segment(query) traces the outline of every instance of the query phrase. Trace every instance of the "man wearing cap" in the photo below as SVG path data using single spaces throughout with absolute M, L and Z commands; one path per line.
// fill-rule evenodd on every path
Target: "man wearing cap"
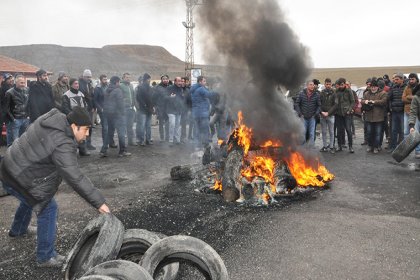
M 123 93 L 125 109 L 125 121 L 127 137 L 128 141 L 128 145 L 133 146 L 137 146 L 137 144 L 134 140 L 135 134 L 134 136 L 133 124 L 134 124 L 136 108 L 135 109 L 136 102 L 134 90 L 131 84 L 131 75 L 128 73 L 123 73 L 122 80 L 120 84 L 120 88 Z
M 367 137 L 368 143 L 367 152 L 373 152 L 374 154 L 378 153 L 381 143 L 380 139 L 382 135 L 382 128 L 386 110 L 387 95 L 384 91 L 379 89 L 378 82 L 376 78 L 372 78 L 370 87 L 368 91 L 364 93 L 362 101 L 362 106 L 364 109 L 365 118 L 365 122 L 367 127 Z
M 92 75 L 91 70 L 87 69 L 86 68 L 83 72 L 82 77 L 80 77 L 78 81 L 79 83 L 79 89 L 83 94 L 85 98 L 87 105 L 87 109 L 91 118 L 91 120 L 93 120 L 95 109 L 94 103 L 93 100 L 94 89 L 92 83 Z M 92 145 L 91 141 L 92 133 L 92 127 L 90 127 L 89 134 L 90 135 L 86 137 L 86 148 L 89 150 L 94 150 L 97 148 Z M 93 125 L 93 121 L 92 121 L 92 125 Z
M 337 133 L 338 147 L 337 151 L 342 151 L 343 147 L 345 143 L 345 135 L 347 134 L 348 139 L 349 151 L 350 153 L 354 153 L 354 150 L 352 146 L 353 140 L 351 129 L 351 116 L 353 108 L 355 103 L 353 93 L 345 87 L 346 79 L 344 78 L 339 78 L 336 83 L 337 87 L 336 94 L 338 102 L 336 115 Z
M 109 145 L 109 141 L 113 136 L 115 130 L 117 130 L 118 139 L 119 143 L 119 152 L 118 156 L 121 157 L 131 156 L 131 153 L 127 152 L 125 142 L 126 129 L 124 120 L 125 116 L 125 112 L 124 99 L 122 91 L 120 88 L 120 78 L 116 76 L 112 76 L 110 80 L 110 84 L 105 92 L 104 99 L 103 110 L 108 126 L 108 137 L 104 138 L 103 145 L 100 152 L 100 157 L 108 157 L 107 150 Z
M 52 87 L 52 91 L 55 105 L 55 108 L 61 110 L 63 94 L 69 90 L 69 84 L 68 86 L 69 78 L 67 75 L 64 71 L 60 71 L 58 74 L 58 78 L 56 82 Z
M 29 85 L 28 112 L 31 124 L 40 116 L 46 113 L 55 107 L 54 100 L 52 92 L 52 88 L 48 80 L 48 75 L 46 71 L 42 69 L 36 71 L 37 81 L 33 82 Z
M 168 94 L 167 89 L 169 85 L 169 75 L 161 75 L 161 81 L 156 87 L 153 97 L 153 103 L 155 107 L 157 116 L 159 123 L 159 133 L 161 141 L 169 141 L 169 127 L 168 116 L 165 110 L 165 99 Z
M 408 136 L 410 132 L 409 124 L 409 120 L 411 109 L 411 103 L 415 96 L 413 93 L 414 90 L 417 90 L 419 83 L 419 79 L 417 74 L 415 73 L 410 73 L 408 79 L 409 77 L 409 81 L 408 84 L 405 88 L 403 94 L 402 99 L 404 103 L 404 137 Z M 420 146 L 419 144 L 416 148 L 416 157 L 418 154 L 420 158 Z M 417 119 L 415 123 L 417 127 L 418 126 L 420 121 Z
M 6 92 L 5 97 L 6 121 L 7 131 L 7 146 L 9 146 L 19 137 L 24 133 L 29 125 L 29 119 L 27 113 L 28 91 L 27 92 L 25 77 L 22 75 L 17 75 L 15 79 L 15 85 L 10 89 Z
M 61 111 L 66 115 L 70 113 L 73 109 L 75 106 L 82 108 L 88 113 L 87 108 L 87 104 L 84 95 L 79 89 L 79 83 L 77 79 L 73 78 L 71 78 L 69 82 L 70 88 L 70 89 L 63 94 L 62 99 L 62 104 Z M 90 156 L 90 154 L 87 150 L 84 142 L 79 144 L 78 149 L 79 147 L 79 155 L 82 156 Z
M 5 120 L 6 122 L 6 114 L 8 109 L 6 103 L 5 97 L 6 93 L 9 89 L 13 87 L 14 83 L 14 79 L 12 75 L 10 73 L 6 73 L 1 77 L 3 77 L 3 81 L 1 82 L 0 95 L 0 130 Z
M 141 146 L 149 145 L 153 144 L 151 137 L 151 120 L 153 112 L 153 104 L 152 100 L 153 96 L 153 91 L 150 85 L 151 76 L 146 72 L 141 78 L 141 84 L 137 87 L 136 92 L 136 98 L 138 106 L 137 119 L 137 124 L 136 128 L 137 140 Z
M 404 81 L 404 75 L 401 73 L 396 73 L 393 80 L 394 82 L 388 94 L 388 98 L 389 108 L 391 112 L 391 143 L 389 148 L 389 152 L 391 152 L 397 147 L 398 143 L 402 141 L 404 137 L 404 104 L 402 98 L 403 92 L 405 88 Z
M 79 107 L 74 107 L 71 113 L 67 116 L 54 108 L 46 114 L 39 116 L 23 135 L 10 146 L 0 166 L 0 179 L 3 183 L 3 187 L 20 201 L 19 205 L 9 232 L 9 237 L 18 237 L 29 233 L 28 229 L 33 211 L 37 214 L 37 241 L 36 258 L 39 267 L 61 267 L 66 257 L 57 254 L 55 247 L 58 207 L 54 197 L 63 179 L 84 199 L 101 213 L 109 213 L 110 211 L 106 204 L 103 195 L 95 188 L 91 182 L 79 169 L 76 155 L 77 143 L 83 141 L 89 133 L 90 119 L 86 111 Z

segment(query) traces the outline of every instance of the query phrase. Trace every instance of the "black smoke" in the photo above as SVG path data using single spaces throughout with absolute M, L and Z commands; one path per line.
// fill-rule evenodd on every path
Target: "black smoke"
M 224 88 L 230 99 L 234 111 L 242 110 L 247 125 L 252 127 L 257 141 L 273 138 L 280 139 L 290 145 L 296 144 L 295 136 L 302 134 L 302 126 L 300 121 L 295 115 L 291 103 L 285 99 L 284 95 L 277 90 L 279 85 L 290 89 L 300 86 L 310 74 L 312 63 L 307 50 L 299 41 L 299 39 L 287 23 L 279 6 L 275 0 L 238 0 L 234 1 L 218 0 L 207 0 L 198 10 L 197 18 L 204 55 L 207 63 L 222 63 L 229 67 L 227 73 L 223 73 Z

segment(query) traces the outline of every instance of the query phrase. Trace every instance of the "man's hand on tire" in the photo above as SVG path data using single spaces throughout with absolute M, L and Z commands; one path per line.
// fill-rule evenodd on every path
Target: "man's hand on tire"
M 99 212 L 102 213 L 110 213 L 110 211 L 107 205 L 106 204 L 102 204 L 98 209 Z

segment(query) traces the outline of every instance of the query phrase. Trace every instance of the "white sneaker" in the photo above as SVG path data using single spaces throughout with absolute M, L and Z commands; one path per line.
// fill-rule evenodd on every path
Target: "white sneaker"
M 60 268 L 63 266 L 64 262 L 66 259 L 66 257 L 58 254 L 54 257 L 53 257 L 46 261 L 41 263 L 38 262 L 37 266 L 40 267 L 53 267 Z

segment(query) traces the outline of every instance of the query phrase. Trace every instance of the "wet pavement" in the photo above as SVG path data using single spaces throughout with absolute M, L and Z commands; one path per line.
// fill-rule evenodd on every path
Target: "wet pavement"
M 143 147 L 128 147 L 133 156 L 125 158 L 117 158 L 117 151 L 111 148 L 109 158 L 99 158 L 97 149 L 90 157 L 80 158 L 80 166 L 97 187 L 103 192 L 111 209 L 127 228 L 141 228 L 170 235 L 181 234 L 194 236 L 207 242 L 220 254 L 228 269 L 231 279 L 420 279 L 420 173 L 418 169 L 420 161 L 411 156 L 398 165 L 385 150 L 376 155 L 366 153 L 365 146 L 360 145 L 363 136 L 360 121 L 356 119 L 357 130 L 353 155 L 346 151 L 334 154 L 324 153 L 320 155 L 327 168 L 337 176 L 329 188 L 281 198 L 277 204 L 266 207 L 225 203 L 219 195 L 196 192 L 191 186 L 182 182 L 172 182 L 168 173 L 174 165 L 195 163 L 200 160 L 191 155 L 195 149 L 189 144 L 170 147 L 166 144 L 155 141 L 155 145 Z M 17 239 L 8 238 L 7 232 L 18 202 L 11 197 L 0 197 L 0 279 L 60 279 L 59 269 L 40 269 L 35 266 L 35 238 L 31 236 Z M 78 233 L 97 213 L 68 186 L 62 185 L 56 197 L 59 205 L 59 216 L 57 249 L 59 253 L 66 254 L 76 240 Z M 94 130 L 94 142 L 99 149 L 99 127 Z M 153 133 L 156 139 L 157 127 L 153 127 Z

